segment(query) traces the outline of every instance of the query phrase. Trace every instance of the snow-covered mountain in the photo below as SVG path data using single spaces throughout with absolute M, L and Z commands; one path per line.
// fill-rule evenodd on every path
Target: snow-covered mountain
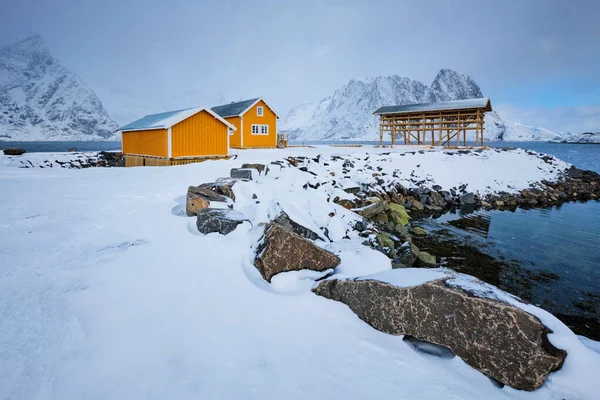
M 113 140 L 118 139 L 114 131 L 118 126 L 109 116 L 98 97 L 78 76 L 61 65 L 49 52 L 39 35 L 35 35 L 0 50 L 0 140 L 30 141 L 35 140 Z
M 290 110 L 284 121 L 280 126 L 281 131 L 289 134 L 291 140 L 338 140 L 342 139 L 359 140 L 379 140 L 378 117 L 373 115 L 373 111 L 382 106 L 457 100 L 484 97 L 476 81 L 467 75 L 447 69 L 441 69 L 429 87 L 421 82 L 394 75 L 386 77 L 355 79 L 334 92 L 332 96 L 323 99 L 318 103 L 301 105 Z M 543 128 L 535 128 L 508 121 L 503 121 L 496 112 L 486 114 L 485 133 L 486 140 L 522 141 L 527 140 L 551 140 L 560 138 L 560 135 Z

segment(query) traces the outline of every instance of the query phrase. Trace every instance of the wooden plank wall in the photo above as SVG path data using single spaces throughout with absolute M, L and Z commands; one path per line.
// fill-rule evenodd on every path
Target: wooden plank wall
M 125 159 L 125 166 L 128 167 L 151 166 L 162 166 L 183 165 L 193 163 L 197 163 L 206 161 L 210 160 L 223 159 L 229 159 L 231 156 L 189 158 L 171 159 L 163 157 L 156 157 L 140 155 L 124 155 Z

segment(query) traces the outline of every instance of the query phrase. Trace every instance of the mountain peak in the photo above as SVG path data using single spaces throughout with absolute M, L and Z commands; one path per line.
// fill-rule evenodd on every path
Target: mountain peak
M 479 98 L 483 97 L 480 87 L 477 84 L 470 76 L 450 69 L 445 68 L 440 70 L 431 85 L 431 88 L 433 92 L 432 101 L 447 101 L 459 99 Z
M 2 137 L 14 140 L 79 140 L 113 138 L 117 125 L 108 115 L 94 92 L 76 75 L 61 65 L 49 52 L 40 35 L 33 35 L 0 50 L 0 130 Z
M 419 81 L 397 75 L 383 76 L 368 78 L 356 78 L 335 91 L 332 96 L 322 99 L 319 103 L 301 105 L 290 110 L 287 117 L 280 126 L 280 130 L 289 134 L 292 140 L 379 140 L 379 124 L 378 117 L 373 115 L 373 111 L 384 105 L 408 104 L 469 99 L 483 97 L 481 90 L 475 81 L 468 75 L 445 68 L 439 71 L 430 87 Z M 500 139 L 511 140 L 529 140 L 555 138 L 554 133 L 545 130 L 528 127 L 503 121 L 494 111 L 486 115 L 486 140 L 496 140 Z
M 6 56 L 12 54 L 30 54 L 34 53 L 39 52 L 49 53 L 47 48 L 40 34 L 35 34 L 25 38 L 5 47 L 0 50 L 0 55 Z

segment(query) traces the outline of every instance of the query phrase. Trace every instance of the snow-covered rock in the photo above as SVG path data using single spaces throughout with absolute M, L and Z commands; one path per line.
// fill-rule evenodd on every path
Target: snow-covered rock
M 61 65 L 49 52 L 39 35 L 35 35 L 0 50 L 0 139 L 24 141 L 41 140 L 113 140 L 118 139 L 114 131 L 118 126 L 109 116 L 98 97 L 78 76 Z
M 354 79 L 336 91 L 332 95 L 314 104 L 304 104 L 291 109 L 280 127 L 281 131 L 289 134 L 291 140 L 339 140 L 343 139 L 358 140 L 379 140 L 378 117 L 371 114 L 382 105 L 406 104 L 456 100 L 483 97 L 480 87 L 472 78 L 467 75 L 447 69 L 441 69 L 430 86 L 408 78 L 396 76 Z M 535 128 L 504 120 L 495 112 L 486 114 L 485 125 L 485 140 L 529 141 L 534 140 L 555 140 L 561 136 L 543 128 Z
M 585 132 L 580 134 L 566 133 L 556 140 L 565 143 L 573 143 L 596 144 L 600 144 L 600 132 Z

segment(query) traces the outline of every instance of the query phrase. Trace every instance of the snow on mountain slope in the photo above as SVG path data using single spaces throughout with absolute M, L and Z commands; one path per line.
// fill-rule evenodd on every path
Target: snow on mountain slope
M 117 140 L 115 132 L 117 124 L 110 118 L 96 94 L 75 74 L 64 67 L 50 54 L 39 35 L 35 35 L 0 50 L 0 139 L 25 141 L 40 140 Z
M 485 136 L 486 140 L 497 141 L 495 140 L 512 141 L 552 141 L 561 139 L 561 134 L 542 128 L 525 125 L 516 122 L 503 120 L 495 111 L 485 114 Z
M 280 126 L 280 131 L 289 134 L 291 140 L 338 140 L 342 139 L 359 140 L 379 140 L 378 117 L 371 114 L 380 106 L 388 105 L 435 102 L 484 97 L 481 90 L 475 81 L 467 75 L 447 69 L 441 69 L 430 87 L 420 82 L 395 75 L 384 77 L 354 79 L 336 91 L 330 96 L 314 104 L 305 104 L 292 109 Z M 486 140 L 552 140 L 561 136 L 543 128 L 535 128 L 508 121 L 503 121 L 497 113 L 493 112 L 486 115 Z

